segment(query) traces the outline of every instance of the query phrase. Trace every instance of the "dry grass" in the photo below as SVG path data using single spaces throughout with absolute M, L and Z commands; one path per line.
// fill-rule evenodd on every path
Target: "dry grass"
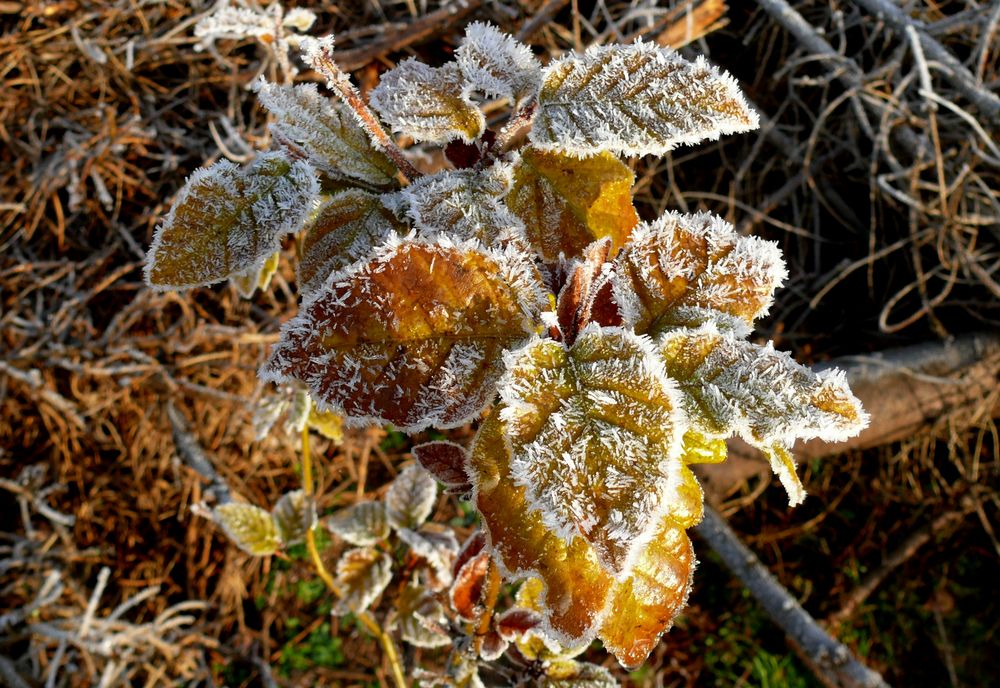
M 76 630 L 105 566 L 112 572 L 96 609 L 98 618 L 152 585 L 160 588 L 124 616 L 137 628 L 179 602 L 208 602 L 173 640 L 185 646 L 174 662 L 143 654 L 129 680 L 135 684 L 217 683 L 223 675 L 257 683 L 314 629 L 315 605 L 297 595 L 305 568 L 250 561 L 223 543 L 212 527 L 188 512 L 202 497 L 202 482 L 175 458 L 165 403 L 180 407 L 234 492 L 265 506 L 295 484 L 295 442 L 278 434 L 255 444 L 250 428 L 251 402 L 261 394 L 254 372 L 296 301 L 287 260 L 268 294 L 245 303 L 229 288 L 157 295 L 143 288 L 140 265 L 154 226 L 188 173 L 227 151 L 236 157 L 266 142 L 263 116 L 244 87 L 259 71 L 276 69 L 253 44 L 221 43 L 221 56 L 196 51 L 191 27 L 212 2 L 0 1 L 0 476 L 15 482 L 25 466 L 46 466 L 47 480 L 0 491 L 0 514 L 28 512 L 1 528 L 0 613 L 32 602 L 55 570 L 65 585 L 40 618 Z M 317 32 L 336 31 L 364 86 L 408 50 L 440 61 L 470 18 L 490 19 L 509 31 L 527 33 L 541 54 L 639 36 L 704 52 L 739 78 L 764 115 L 766 133 L 683 150 L 661 162 L 637 161 L 637 200 L 646 218 L 667 207 L 715 209 L 741 227 L 782 241 L 792 273 L 764 333 L 806 357 L 821 358 L 995 326 L 1000 312 L 1000 157 L 997 122 L 978 110 L 931 59 L 856 4 L 826 0 L 795 3 L 808 25 L 836 56 L 823 56 L 754 3 L 707 0 L 673 10 L 624 0 L 470 3 L 464 20 L 419 22 L 440 7 L 436 0 L 392 2 L 318 3 Z M 789 514 L 769 491 L 736 517 L 781 576 L 821 616 L 835 614 L 861 566 L 877 567 L 883 553 L 942 514 L 973 504 L 967 516 L 889 575 L 886 594 L 853 618 L 849 642 L 874 644 L 869 658 L 892 679 L 911 685 L 922 675 L 976 681 L 983 653 L 963 649 L 953 636 L 957 609 L 976 623 L 983 652 L 997 644 L 991 603 L 976 608 L 969 569 L 995 578 L 997 434 L 988 422 L 983 431 L 962 431 L 812 467 L 812 505 Z M 761 683 L 746 648 L 724 632 L 742 630 L 748 606 L 709 560 L 690 609 L 635 684 L 730 685 L 726 655 L 750 683 Z M 996 93 L 1000 80 L 996 3 L 918 3 L 913 15 L 926 23 L 930 35 L 966 64 L 983 89 Z M 352 434 L 340 449 L 321 445 L 324 509 L 346 504 L 385 485 L 406 448 L 374 432 Z M 0 634 L 0 651 L 22 675 L 45 679 L 50 664 L 72 657 L 81 670 L 61 676 L 56 685 L 96 685 L 108 661 L 100 652 L 34 637 L 21 628 Z M 285 685 L 358 685 L 378 674 L 378 654 L 368 640 L 344 632 L 349 668 L 314 668 L 272 677 Z M 896 632 L 913 643 L 887 650 L 894 609 L 902 623 L 926 615 L 928 631 Z M 44 500 L 74 522 L 55 524 L 28 502 L 47 485 L 63 486 Z M 758 646 L 778 657 L 784 642 L 762 623 Z M 454 516 L 455 504 L 443 500 L 440 517 Z M 292 615 L 310 620 L 290 633 Z

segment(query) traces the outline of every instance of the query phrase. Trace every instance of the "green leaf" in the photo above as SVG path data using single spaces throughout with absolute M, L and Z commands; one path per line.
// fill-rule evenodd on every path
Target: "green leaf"
M 145 276 L 147 284 L 156 289 L 185 289 L 215 283 L 257 267 L 279 250 L 281 237 L 300 228 L 318 191 L 318 183 L 311 168 L 302 161 L 290 161 L 280 153 L 261 153 L 248 167 L 243 168 L 224 160 L 194 173 L 179 194 L 166 218 L 157 230 L 146 261 Z

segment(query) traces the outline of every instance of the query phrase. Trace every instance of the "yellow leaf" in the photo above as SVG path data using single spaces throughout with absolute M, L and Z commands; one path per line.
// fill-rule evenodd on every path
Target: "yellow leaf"
M 506 407 L 503 412 L 512 453 L 510 469 L 515 484 L 525 488 L 529 509 L 539 512 L 546 526 L 567 541 L 582 537 L 593 546 L 601 563 L 615 576 L 626 575 L 638 550 L 648 541 L 664 506 L 662 495 L 683 467 L 679 458 L 685 421 L 672 383 L 664 374 L 651 343 L 625 330 L 589 325 L 571 347 L 551 340 L 536 340 L 507 358 L 508 371 L 499 389 Z
M 686 603 L 695 562 L 693 549 L 684 529 L 668 517 L 662 524 L 659 531 L 640 556 L 630 578 L 616 585 L 611 597 L 610 608 L 600 631 L 600 636 L 607 649 L 613 653 L 625 668 L 634 669 L 643 663 L 660 637 L 671 625 L 676 615 Z
M 515 169 L 513 186 L 507 197 L 508 206 L 525 224 L 527 237 L 533 248 L 548 262 L 556 261 L 561 253 L 567 257 L 579 256 L 588 244 L 604 237 L 612 239 L 612 254 L 627 241 L 631 230 L 639 221 L 632 203 L 631 188 L 635 178 L 630 169 L 609 153 L 602 153 L 582 159 L 526 147 Z
M 343 439 L 343 419 L 335 413 L 330 411 L 319 411 L 314 405 L 310 410 L 307 423 L 310 428 L 316 431 L 324 437 L 331 440 L 336 444 L 342 443 Z
M 230 281 L 235 285 L 239 294 L 244 298 L 251 298 L 257 290 L 266 291 L 279 265 L 280 251 L 276 252 L 263 261 L 262 265 L 252 267 L 244 272 L 238 273 L 230 277 Z
M 228 536 L 235 544 L 248 553 L 257 556 L 271 555 L 281 547 L 281 540 L 277 526 L 270 512 L 256 506 L 242 503 L 231 502 L 214 508 L 213 519 L 222 526 Z

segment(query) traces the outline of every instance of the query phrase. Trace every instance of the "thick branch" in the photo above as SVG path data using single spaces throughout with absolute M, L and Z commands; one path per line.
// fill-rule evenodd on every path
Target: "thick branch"
M 821 680 L 825 683 L 843 688 L 877 688 L 888 687 L 881 675 L 865 666 L 841 643 L 826 633 L 767 569 L 752 551 L 747 548 L 719 514 L 706 504 L 705 519 L 695 530 L 721 558 L 727 567 L 746 587 L 770 616 L 803 651 L 814 668 L 822 672 Z

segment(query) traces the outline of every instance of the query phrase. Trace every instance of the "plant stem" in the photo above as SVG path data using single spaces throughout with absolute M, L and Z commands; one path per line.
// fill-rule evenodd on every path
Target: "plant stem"
M 366 611 L 355 609 L 350 603 L 351 610 L 366 629 L 379 640 L 391 669 L 397 688 L 407 688 L 398 653 L 392 639 L 381 627 L 373 615 Z M 315 538 L 315 526 L 306 532 L 306 544 L 312 562 L 317 574 L 331 592 L 339 599 L 344 599 L 345 595 L 323 562 Z M 302 473 L 303 491 L 309 497 L 314 496 L 312 465 L 309 443 L 309 429 L 307 425 L 302 431 Z
M 489 632 L 494 610 L 499 596 L 501 582 L 499 570 L 491 558 L 488 565 L 485 587 L 483 591 L 484 604 L 485 608 L 477 626 L 473 643 L 474 655 L 479 656 L 484 638 Z
M 328 87 L 335 91 L 341 99 L 351 110 L 359 123 L 367 132 L 375 145 L 393 160 L 401 174 L 408 183 L 422 175 L 407 159 L 380 123 L 348 76 L 342 71 L 333 58 L 332 51 L 332 42 L 320 41 L 315 50 L 309 51 L 308 59 L 312 66 L 326 77 Z

